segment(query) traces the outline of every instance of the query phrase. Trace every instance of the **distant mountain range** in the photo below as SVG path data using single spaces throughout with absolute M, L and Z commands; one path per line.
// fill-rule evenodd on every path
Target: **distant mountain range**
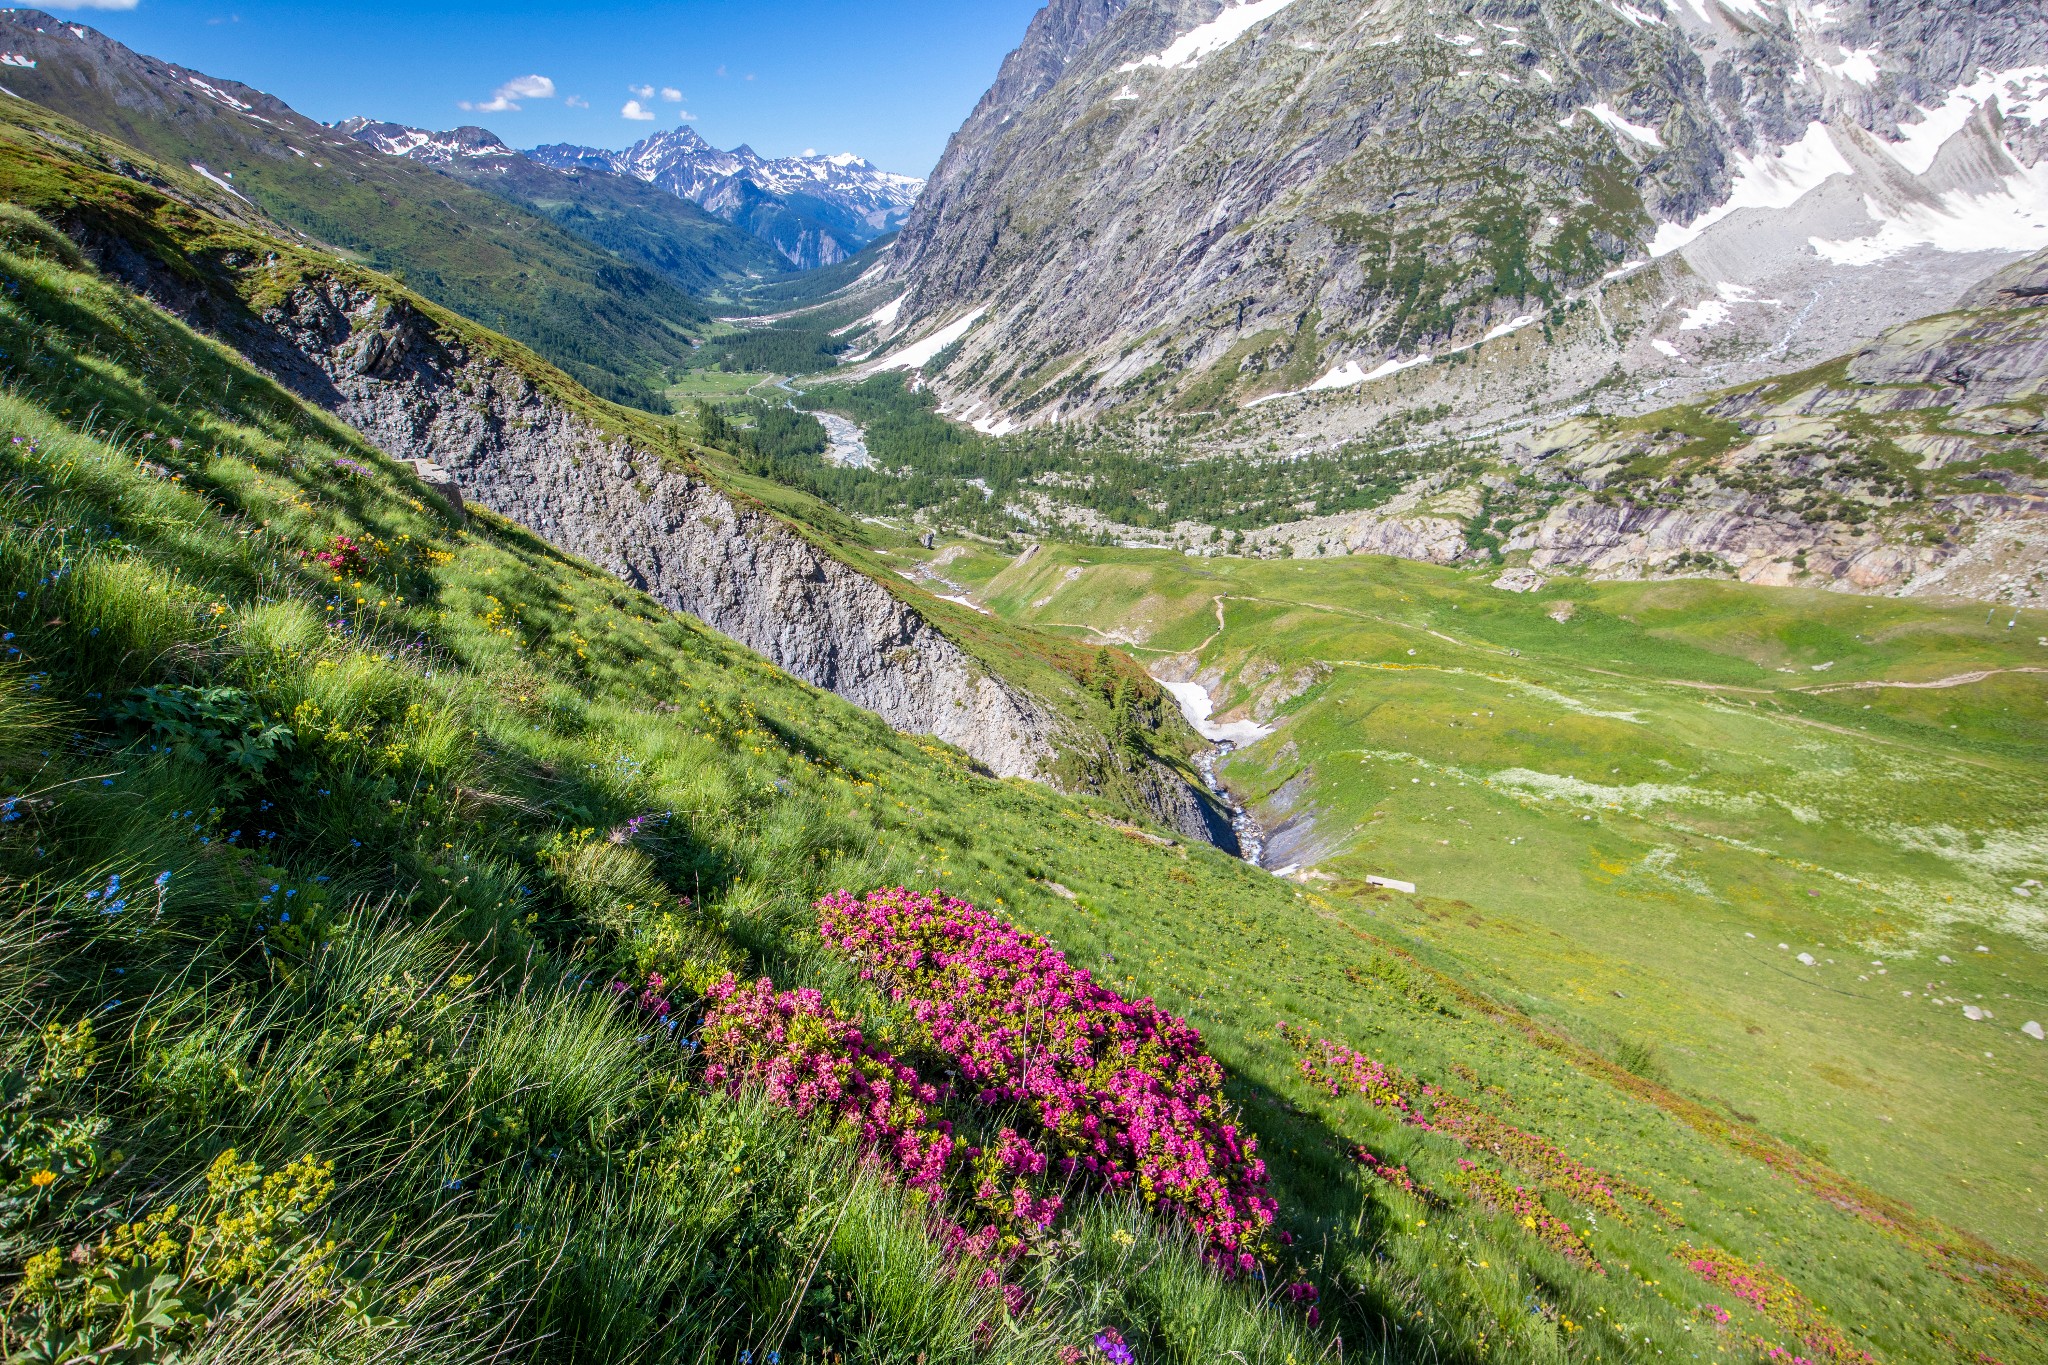
M 771 244 L 789 267 L 806 270 L 845 262 L 874 240 L 899 226 L 915 203 L 923 181 L 884 171 L 853 153 L 766 159 L 747 146 L 721 151 L 689 128 L 664 129 L 619 152 L 577 144 L 554 144 L 519 153 L 483 127 L 467 126 L 440 132 L 355 116 L 334 127 L 390 156 L 415 160 L 472 179 L 485 172 L 506 173 L 513 158 L 526 158 L 562 173 L 609 176 L 647 185 L 687 201 Z
M 746 145 L 729 151 L 719 150 L 688 127 L 660 131 L 619 152 L 564 143 L 533 148 L 528 155 L 558 169 L 602 170 L 651 184 L 696 203 L 729 222 L 743 226 L 775 244 L 792 263 L 806 269 L 840 262 L 905 220 L 924 186 L 921 179 L 880 170 L 853 153 L 764 159 Z M 459 130 L 406 155 L 460 155 Z

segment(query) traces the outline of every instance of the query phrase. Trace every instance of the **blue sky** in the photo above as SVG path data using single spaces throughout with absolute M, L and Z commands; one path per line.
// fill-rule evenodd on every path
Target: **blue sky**
M 690 114 L 695 129 L 721 147 L 747 142 L 763 154 L 854 151 L 888 169 L 923 175 L 934 165 L 947 139 L 979 97 L 1043 0 L 613 0 L 424 0 L 418 3 L 280 0 L 100 0 L 62 5 L 41 6 L 95 27 L 140 51 L 267 90 L 311 117 L 331 121 L 357 113 L 438 129 L 475 121 L 519 147 L 560 140 L 621 147 Z

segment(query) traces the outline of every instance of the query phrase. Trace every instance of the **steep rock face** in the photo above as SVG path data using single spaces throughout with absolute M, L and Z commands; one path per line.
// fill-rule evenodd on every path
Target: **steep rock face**
M 1001 775 L 1040 778 L 1051 760 L 1056 723 L 1039 706 L 988 674 L 881 585 L 818 550 L 766 512 L 741 507 L 709 484 L 663 466 L 658 457 L 606 438 L 513 372 L 435 336 L 428 321 L 369 292 L 336 287 L 298 289 L 264 318 L 303 360 L 287 377 L 395 457 L 430 459 L 456 476 L 466 499 L 493 509 L 755 649 L 799 677 L 873 710 L 902 730 L 933 734 L 966 749 Z
M 1897 266 L 1946 279 L 1952 296 L 2001 263 L 1997 252 L 2048 243 L 2048 22 L 2027 0 L 1978 0 L 1932 8 L 1904 0 L 1052 0 L 953 144 L 907 224 L 891 265 L 905 304 L 897 315 L 897 339 L 917 337 L 980 310 L 978 325 L 929 375 L 958 409 L 1039 421 L 1137 403 L 1185 406 L 1364 385 L 1382 360 L 1463 347 L 1516 325 L 1600 304 L 1607 275 L 1652 256 L 1664 281 L 1627 305 L 1641 314 L 1637 363 L 1603 319 L 1587 370 L 1531 381 L 1552 387 L 1593 381 L 1625 350 L 1632 362 L 1691 377 L 1677 353 L 1710 327 L 1748 323 L 1759 350 L 1801 342 L 1828 352 L 1927 308 L 1918 289 L 1885 312 L 1885 288 L 1849 308 L 1785 298 L 1820 279 Z

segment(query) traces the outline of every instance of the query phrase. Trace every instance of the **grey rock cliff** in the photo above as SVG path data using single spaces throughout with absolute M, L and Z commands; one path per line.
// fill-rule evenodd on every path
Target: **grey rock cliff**
M 749 646 L 797 676 L 875 712 L 903 731 L 934 734 L 968 751 L 999 775 L 1041 779 L 1049 768 L 1058 725 L 1043 707 L 988 673 L 885 587 L 810 544 L 780 520 L 593 428 L 508 367 L 435 335 L 427 319 L 372 292 L 336 284 L 298 289 L 266 313 L 265 320 L 302 360 L 280 373 L 396 458 L 426 458 L 453 474 L 465 499 L 505 516 Z

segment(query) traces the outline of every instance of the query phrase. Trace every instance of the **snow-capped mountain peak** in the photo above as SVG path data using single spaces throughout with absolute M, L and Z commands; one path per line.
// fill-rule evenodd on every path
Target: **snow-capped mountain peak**
M 387 155 L 404 157 L 431 164 L 444 164 L 463 159 L 514 155 L 513 150 L 493 134 L 479 127 L 467 126 L 444 132 L 437 132 L 356 116 L 332 125 L 337 131 L 374 147 Z
M 659 186 L 718 211 L 715 201 L 732 199 L 738 192 L 736 182 L 745 181 L 755 189 L 779 197 L 795 195 L 821 199 L 856 216 L 874 236 L 899 224 L 922 190 L 922 180 L 879 170 L 864 158 L 846 151 L 830 155 L 764 158 L 745 143 L 729 151 L 717 149 L 690 128 L 664 129 L 621 151 L 563 145 L 534 148 L 529 155 L 554 166 L 603 164 L 615 171 Z

